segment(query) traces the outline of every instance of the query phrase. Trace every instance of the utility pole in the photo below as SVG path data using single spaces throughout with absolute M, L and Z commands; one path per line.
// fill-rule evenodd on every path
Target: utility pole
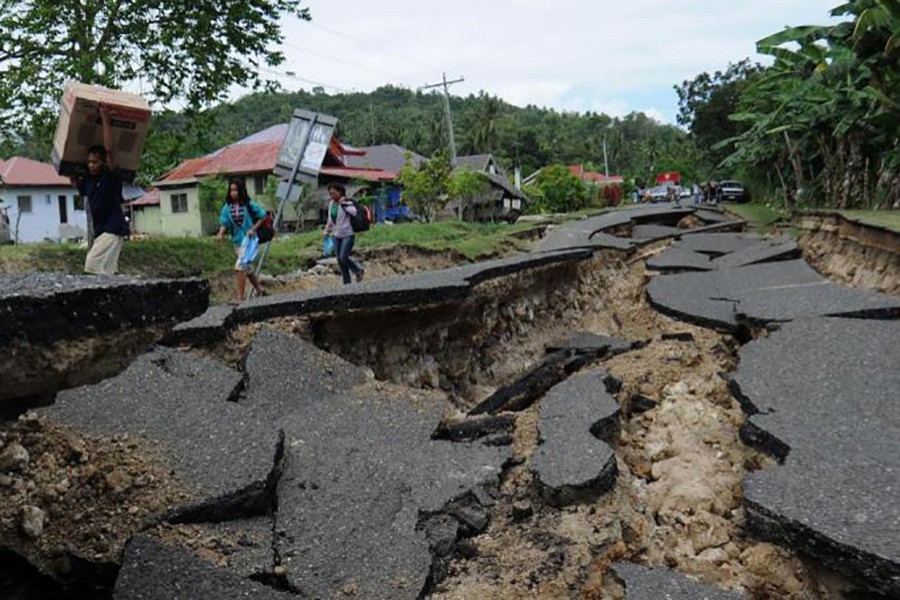
M 457 165 L 457 158 L 454 135 L 451 113 L 449 98 L 449 85 L 465 81 L 463 77 L 447 82 L 446 73 L 443 73 L 442 83 L 431 84 L 419 87 L 418 91 L 430 89 L 438 87 L 443 87 L 444 95 L 445 119 L 446 117 L 451 157 L 451 166 L 455 168 Z
M 604 135 L 603 142 L 604 165 L 605 167 L 605 175 L 608 181 L 609 176 L 609 172 L 607 152 L 607 139 Z

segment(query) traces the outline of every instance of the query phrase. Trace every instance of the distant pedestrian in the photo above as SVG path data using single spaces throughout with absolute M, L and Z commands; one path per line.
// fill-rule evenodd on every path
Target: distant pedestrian
M 227 197 L 219 216 L 219 229 L 216 236 L 217 241 L 222 241 L 225 233 L 230 233 L 236 256 L 234 269 L 236 278 L 236 300 L 242 302 L 245 298 L 246 283 L 248 278 L 259 296 L 267 295 L 253 272 L 253 257 L 244 254 L 255 245 L 250 238 L 254 238 L 266 215 L 265 209 L 249 198 L 244 182 L 236 178 L 230 180 Z
M 335 243 L 335 253 L 341 272 L 344 285 L 351 283 L 351 271 L 355 276 L 357 282 L 363 281 L 365 269 L 351 258 L 355 237 L 351 220 L 356 214 L 357 210 L 353 203 L 347 200 L 345 186 L 337 184 L 333 184 L 328 186 L 329 202 L 326 223 L 323 236 L 331 235 Z
M 73 178 L 72 182 L 79 189 L 79 194 L 87 200 L 93 226 L 94 239 L 86 257 L 84 271 L 90 274 L 117 274 L 119 257 L 125 239 L 130 232 L 121 206 L 123 202 L 122 192 L 124 173 L 115 166 L 114 140 L 110 124 L 111 116 L 108 107 L 101 104 L 99 110 L 102 126 L 104 144 L 89 147 L 86 163 L 88 173 L 85 177 Z

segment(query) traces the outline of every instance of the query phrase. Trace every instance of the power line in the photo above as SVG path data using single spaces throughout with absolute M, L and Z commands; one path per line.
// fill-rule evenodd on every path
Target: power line
M 301 77 L 291 72 L 284 72 L 264 67 L 256 66 L 245 64 L 248 68 L 255 69 L 261 73 L 283 78 L 289 79 L 333 90 L 344 93 L 353 93 L 353 90 Z
M 418 61 L 385 49 L 365 40 L 360 39 L 342 32 L 335 30 L 307 21 L 304 24 L 352 41 L 358 44 L 365 46 L 389 56 L 399 59 L 423 68 L 432 69 L 433 67 L 422 63 Z
M 311 49 L 286 42 L 282 42 L 285 46 L 311 54 L 334 62 L 347 65 L 356 69 L 370 73 L 377 73 L 389 79 L 393 77 L 392 76 L 382 71 L 377 70 L 342 59 L 329 54 L 316 51 Z

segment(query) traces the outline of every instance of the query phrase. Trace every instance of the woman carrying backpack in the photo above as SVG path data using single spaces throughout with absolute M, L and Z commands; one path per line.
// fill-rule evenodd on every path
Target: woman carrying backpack
M 350 256 L 353 248 L 355 237 L 351 219 L 357 214 L 357 207 L 351 202 L 345 198 L 346 190 L 344 186 L 339 184 L 332 184 L 327 187 L 330 200 L 328 205 L 327 218 L 323 236 L 332 235 L 335 243 L 335 253 L 341 272 L 344 285 L 351 283 L 351 270 L 355 275 L 357 282 L 363 281 L 365 270 Z
M 244 253 L 252 244 L 245 243 L 245 239 L 255 237 L 259 227 L 263 225 L 266 214 L 265 209 L 249 198 L 244 182 L 239 179 L 231 179 L 229 183 L 229 191 L 225 202 L 220 212 L 219 221 L 220 227 L 216 235 L 217 241 L 221 241 L 226 231 L 230 233 L 236 256 L 236 260 L 234 268 L 236 279 L 236 299 L 242 302 L 245 298 L 246 283 L 248 278 L 259 296 L 267 295 L 253 272 L 253 257 L 245 257 Z

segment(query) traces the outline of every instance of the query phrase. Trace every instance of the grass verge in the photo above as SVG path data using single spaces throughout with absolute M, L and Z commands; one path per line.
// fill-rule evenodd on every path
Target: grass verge
M 747 221 L 751 229 L 764 233 L 771 232 L 774 228 L 776 223 L 789 217 L 789 213 L 785 211 L 762 204 L 724 203 L 723 208 L 732 213 Z
M 891 230 L 900 234 L 900 212 L 896 211 L 851 210 L 844 211 L 838 211 L 844 216 L 849 219 L 862 222 L 866 224 L 883 227 Z
M 472 261 L 528 249 L 528 242 L 514 236 L 535 227 L 535 223 L 499 224 L 477 224 L 454 221 L 443 221 L 434 223 L 410 223 L 394 225 L 380 225 L 367 232 L 357 235 L 356 246 L 360 248 L 375 248 L 402 245 L 430 250 L 455 250 Z M 125 244 L 120 260 L 120 271 L 124 274 L 169 278 L 190 277 L 209 277 L 230 272 L 235 256 L 228 241 L 217 243 L 212 237 L 200 238 L 164 238 L 130 241 Z M 42 243 L 0 247 L 0 272 L 56 271 L 76 274 L 82 271 L 86 249 L 73 244 Z M 321 255 L 322 231 L 317 231 L 277 236 L 271 245 L 264 272 L 277 275 L 308 267 Z

